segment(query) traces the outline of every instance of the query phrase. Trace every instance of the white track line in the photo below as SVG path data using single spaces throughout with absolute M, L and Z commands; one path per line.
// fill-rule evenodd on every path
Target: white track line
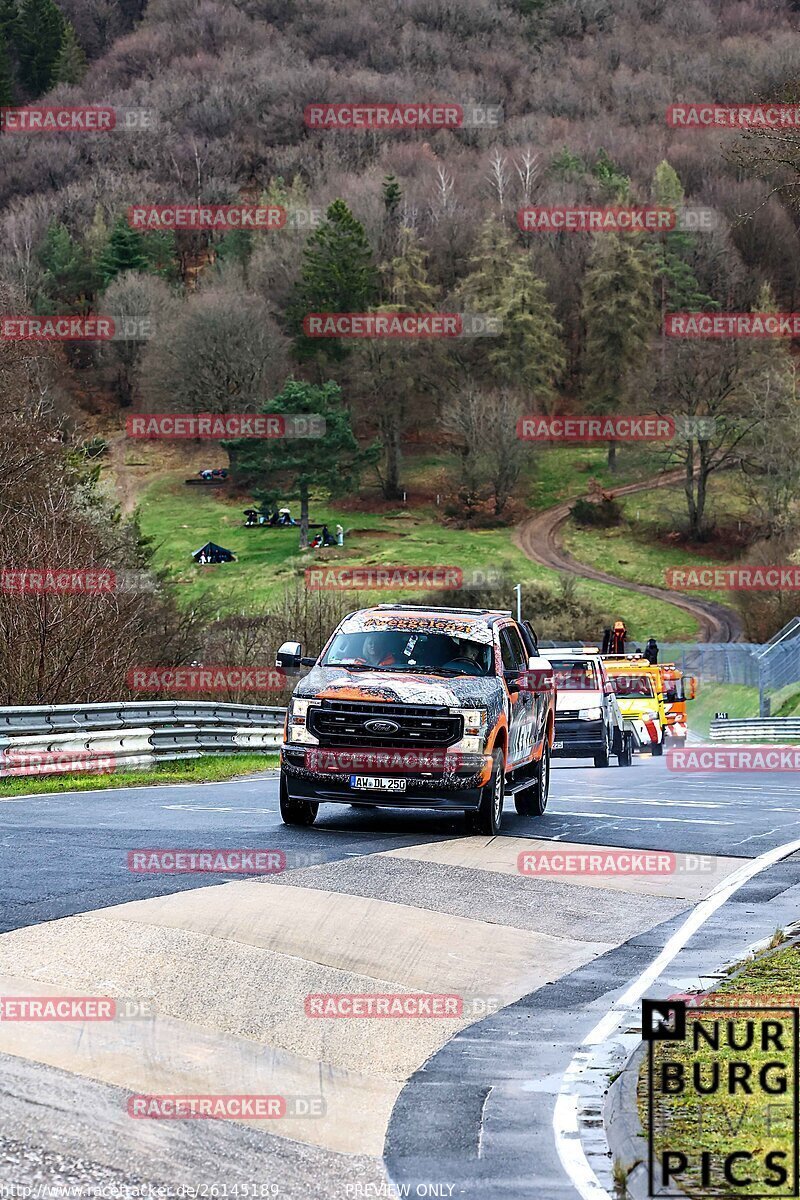
M 614 1200 L 600 1182 L 587 1159 L 580 1138 L 577 1084 L 593 1064 L 594 1056 L 591 1048 L 599 1047 L 621 1028 L 630 1023 L 635 1005 L 705 922 L 737 891 L 752 878 L 777 862 L 800 850 L 800 838 L 771 850 L 744 864 L 719 884 L 698 904 L 648 967 L 631 983 L 587 1036 L 565 1072 L 554 1110 L 553 1123 L 556 1145 L 560 1160 L 571 1182 L 583 1200 Z

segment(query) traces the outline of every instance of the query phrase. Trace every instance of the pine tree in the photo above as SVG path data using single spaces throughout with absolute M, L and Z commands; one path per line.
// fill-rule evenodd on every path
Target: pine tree
M 342 405 L 340 388 L 332 380 L 320 385 L 289 379 L 279 394 L 266 402 L 262 411 L 273 414 L 318 414 L 325 422 L 324 442 L 311 438 L 270 440 L 246 438 L 221 443 L 229 451 L 237 479 L 247 484 L 255 499 L 264 504 L 271 504 L 293 492 L 300 498 L 300 548 L 308 547 L 309 499 L 311 492 L 323 491 L 331 495 L 341 495 L 356 489 L 361 471 L 377 458 L 378 448 L 360 449 L 352 429 L 348 410 Z
M 591 169 L 591 173 L 600 184 L 605 195 L 615 203 L 624 203 L 628 200 L 630 189 L 630 179 L 622 173 L 605 150 L 601 148 Z
M 336 200 L 327 209 L 325 221 L 309 236 L 303 256 L 302 273 L 286 312 L 295 333 L 295 350 L 300 359 L 308 358 L 322 348 L 319 341 L 304 335 L 303 320 L 310 313 L 347 313 L 368 311 L 376 298 L 378 281 L 371 248 L 362 225 L 353 215 L 343 200 Z M 324 348 L 332 357 L 340 359 L 345 355 L 340 343 L 333 339 L 325 339 Z
M 384 206 L 386 211 L 389 216 L 393 216 L 398 208 L 402 198 L 402 191 L 398 181 L 393 174 L 389 174 L 383 178 L 382 190 Z
M 663 324 L 666 312 L 687 311 L 720 307 L 712 297 L 703 292 L 688 260 L 695 246 L 696 236 L 677 227 L 663 232 L 648 243 L 652 257 Z M 664 160 L 656 167 L 652 187 L 653 199 L 658 206 L 674 210 L 679 217 L 684 201 L 684 191 L 679 177 L 668 161 Z
M 52 86 L 59 83 L 70 84 L 77 84 L 82 81 L 88 68 L 86 57 L 78 42 L 73 25 L 68 21 L 65 26 L 60 50 L 54 65 L 52 77 Z
M 568 181 L 574 181 L 583 177 L 587 171 L 587 167 L 584 161 L 579 156 L 572 153 L 565 145 L 561 150 L 551 161 L 549 170 L 552 175 Z
M 583 287 L 583 318 L 586 330 L 583 388 L 589 410 L 600 413 L 620 412 L 625 410 L 629 382 L 634 371 L 644 363 L 654 330 L 653 275 L 651 263 L 639 243 L 639 235 L 624 237 L 614 233 L 596 235 Z M 609 469 L 614 469 L 616 445 L 610 441 L 608 456 Z
M 357 350 L 353 387 L 360 394 L 366 409 L 377 419 L 384 455 L 384 469 L 381 476 L 384 497 L 397 500 L 402 492 L 401 479 L 402 441 L 409 419 L 409 411 L 417 398 L 434 388 L 446 369 L 442 344 L 435 341 L 376 340 L 366 340 Z M 440 293 L 428 275 L 427 251 L 411 229 L 401 228 L 397 237 L 397 255 L 380 267 L 386 304 L 377 307 L 379 312 L 406 312 L 419 313 L 436 311 Z
M 125 218 L 119 218 L 114 225 L 107 245 L 98 262 L 98 269 L 105 286 L 120 273 L 130 270 L 145 272 L 150 264 L 143 248 L 140 234 L 132 229 Z
M 458 289 L 459 297 L 475 311 L 488 311 L 500 293 L 508 272 L 508 265 L 515 251 L 513 241 L 505 226 L 494 217 L 490 217 L 482 225 L 475 250 L 470 259 L 470 270 Z
M 7 41 L 0 31 L 0 108 L 13 105 L 13 75 Z
M 52 0 L 22 0 L 16 26 L 17 32 L 15 42 L 19 57 L 20 77 L 23 87 L 35 98 L 41 96 L 52 86 L 55 65 L 61 50 L 66 21 Z
M 37 299 L 36 306 L 40 312 L 83 311 L 87 309 L 97 283 L 89 257 L 81 245 L 73 239 L 65 225 L 59 222 L 52 222 L 48 228 L 43 242 L 38 250 L 38 258 L 44 272 L 40 294 Z
M 502 322 L 500 335 L 490 339 L 489 360 L 496 370 L 500 382 L 526 391 L 532 400 L 546 403 L 552 399 L 554 382 L 564 369 L 566 362 L 561 336 L 562 331 L 547 296 L 545 283 L 536 276 L 530 259 L 526 254 L 515 253 L 491 313 Z
M 492 383 L 524 388 L 535 394 L 530 399 L 548 400 L 552 394 L 554 380 L 564 367 L 565 359 L 560 339 L 561 331 L 547 297 L 545 284 L 535 275 L 530 256 L 516 248 L 505 226 L 491 217 L 481 229 L 476 250 L 471 259 L 471 269 L 457 293 L 471 311 L 500 318 L 501 331 L 481 346 L 483 364 L 492 367 Z

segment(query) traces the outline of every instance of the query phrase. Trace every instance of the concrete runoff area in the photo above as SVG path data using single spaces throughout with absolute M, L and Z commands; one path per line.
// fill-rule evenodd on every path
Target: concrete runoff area
M 150 1001 L 154 1016 L 104 1022 L 0 1022 L 0 1052 L 128 1093 L 316 1096 L 325 1101 L 324 1115 L 244 1122 L 256 1131 L 346 1155 L 380 1156 L 390 1115 L 405 1081 L 448 1041 L 483 1015 L 468 1004 L 473 997 L 506 1006 L 579 968 L 693 905 L 741 862 L 716 858 L 708 871 L 661 873 L 648 877 L 617 875 L 526 877 L 517 873 L 517 855 L 528 850 L 605 852 L 607 848 L 530 839 L 497 837 L 456 839 L 372 854 L 270 877 L 233 882 L 133 902 L 12 931 L 0 936 L 0 990 L 3 996 L 103 996 Z M 441 1018 L 316 1018 L 305 1015 L 307 994 L 456 994 L 466 1000 L 462 1016 Z

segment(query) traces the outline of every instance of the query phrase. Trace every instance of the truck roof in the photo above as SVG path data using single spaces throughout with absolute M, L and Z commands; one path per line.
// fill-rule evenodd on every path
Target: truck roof
M 473 618 L 477 621 L 490 624 L 501 618 L 507 618 L 512 616 L 511 610 L 503 610 L 433 606 L 419 605 L 383 603 L 361 611 L 365 613 L 383 613 L 394 612 L 415 614 L 422 617 L 430 615 L 448 615 L 466 619 Z

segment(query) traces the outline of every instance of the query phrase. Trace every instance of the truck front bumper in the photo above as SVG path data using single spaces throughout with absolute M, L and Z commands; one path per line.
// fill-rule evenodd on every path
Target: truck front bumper
M 309 768 L 306 764 L 306 752 L 304 748 L 284 745 L 281 749 L 281 767 L 289 797 L 293 799 L 397 808 L 428 808 L 455 811 L 478 810 L 485 779 L 491 771 L 492 760 L 490 755 L 457 755 L 458 763 L 452 770 L 423 772 L 417 771 L 382 770 L 376 766 L 362 765 L 358 750 L 351 751 L 353 767 L 332 772 Z M 374 776 L 405 779 L 405 790 L 401 792 L 356 789 L 350 783 L 352 775 Z M 338 748 L 335 753 L 340 756 L 349 753 Z
M 579 758 L 592 757 L 605 749 L 605 728 L 603 720 L 590 721 L 573 718 L 561 718 L 556 714 L 554 738 L 553 757 L 564 758 Z

